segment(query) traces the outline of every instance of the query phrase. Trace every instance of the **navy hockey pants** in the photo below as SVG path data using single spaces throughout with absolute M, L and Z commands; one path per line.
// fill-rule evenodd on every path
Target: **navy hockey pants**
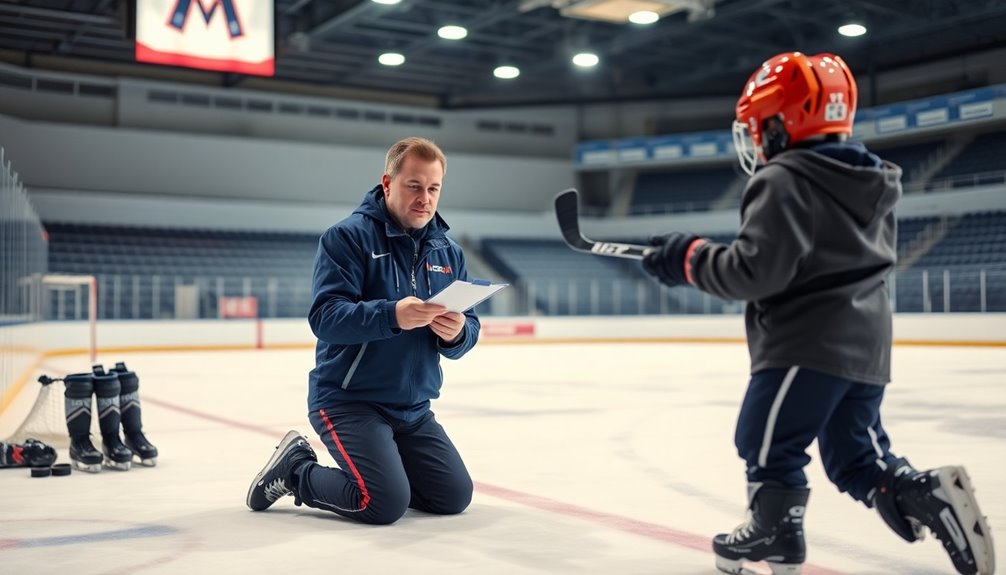
M 890 452 L 890 441 L 881 424 L 880 412 L 885 386 L 861 383 L 794 366 L 788 369 L 769 369 L 752 374 L 739 416 L 735 438 L 738 453 L 747 463 L 748 482 L 767 482 L 789 487 L 804 487 L 808 483 L 803 469 L 812 459 L 805 451 L 816 438 L 827 476 L 837 487 L 868 506 L 872 506 L 873 493 L 881 473 L 897 457 Z
M 310 421 L 340 468 L 311 465 L 300 473 L 297 494 L 304 505 L 329 511 L 369 524 L 390 524 L 402 517 L 409 507 L 435 514 L 456 514 L 465 510 L 472 499 L 473 483 L 459 454 L 432 412 L 428 411 L 416 421 L 404 422 L 388 418 L 375 407 L 365 404 L 349 404 L 310 413 Z

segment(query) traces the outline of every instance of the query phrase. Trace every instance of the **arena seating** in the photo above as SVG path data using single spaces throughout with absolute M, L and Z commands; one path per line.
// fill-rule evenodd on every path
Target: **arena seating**
M 638 175 L 630 209 L 630 214 L 644 214 L 707 211 L 740 177 L 733 164 L 711 168 L 664 171 L 645 171 Z

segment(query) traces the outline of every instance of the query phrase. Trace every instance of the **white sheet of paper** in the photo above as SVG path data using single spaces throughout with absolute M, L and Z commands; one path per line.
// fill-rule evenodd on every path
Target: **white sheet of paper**
M 427 300 L 426 303 L 434 303 L 444 305 L 449 311 L 461 313 L 472 308 L 507 286 L 509 284 L 492 284 L 474 283 L 455 279 L 453 283 Z

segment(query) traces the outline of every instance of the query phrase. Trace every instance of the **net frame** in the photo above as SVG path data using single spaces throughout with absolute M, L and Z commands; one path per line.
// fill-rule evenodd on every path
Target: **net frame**
M 96 363 L 97 354 L 97 280 L 94 275 L 44 274 L 41 279 L 41 285 L 52 290 L 52 286 L 66 285 L 79 286 L 83 285 L 88 286 L 88 327 L 89 339 L 88 346 L 90 363 Z
M 70 444 L 65 419 L 64 385 L 61 381 L 62 374 L 51 374 L 54 380 L 45 381 L 39 377 L 40 387 L 31 406 L 20 423 L 3 441 L 7 443 L 22 443 L 28 438 L 34 438 L 59 448 L 65 448 Z M 59 289 L 59 286 L 75 287 L 84 286 L 88 287 L 87 323 L 88 321 L 86 352 L 92 365 L 97 361 L 97 279 L 94 275 L 43 274 L 38 277 L 37 289 L 39 306 L 43 304 L 48 289 Z M 91 436 L 99 436 L 97 412 L 92 411 Z M 48 349 L 43 351 L 40 361 L 50 356 L 67 350 Z M 26 393 L 24 389 L 15 393 Z

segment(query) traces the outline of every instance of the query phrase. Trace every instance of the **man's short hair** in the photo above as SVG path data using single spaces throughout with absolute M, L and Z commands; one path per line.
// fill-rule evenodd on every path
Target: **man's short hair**
M 410 154 L 427 161 L 439 160 L 446 175 L 446 157 L 440 148 L 431 140 L 419 137 L 409 137 L 396 142 L 388 151 L 386 157 L 385 173 L 388 177 L 393 179 L 399 172 L 406 156 Z

